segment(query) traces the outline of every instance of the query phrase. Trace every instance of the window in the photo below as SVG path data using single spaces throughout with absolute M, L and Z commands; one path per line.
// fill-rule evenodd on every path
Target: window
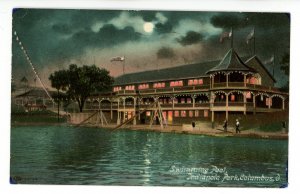
M 165 87 L 165 83 L 163 82 L 159 83 L 155 83 L 153 84 L 153 88 L 164 88 Z
M 181 117 L 186 117 L 186 111 L 181 111 Z
M 149 84 L 140 84 L 138 87 L 139 90 L 146 89 L 150 88 L 149 87 Z
M 176 98 L 174 98 L 174 104 L 177 104 L 178 103 L 178 99 Z
M 272 99 L 270 98 L 266 98 L 266 106 L 270 106 L 268 105 L 272 106 Z
M 208 110 L 204 110 L 204 117 L 208 117 Z
M 135 86 L 133 85 L 128 85 L 130 86 L 126 86 L 125 89 L 126 90 L 135 90 Z
M 179 117 L 179 111 L 174 111 L 174 115 L 175 117 Z
M 246 92 L 246 97 L 247 99 L 251 99 L 251 92 Z
M 189 111 L 189 117 L 193 117 L 193 111 Z
M 183 85 L 183 81 L 171 81 L 170 83 L 170 87 L 184 86 Z
M 191 79 L 189 80 L 188 81 L 188 85 L 203 85 L 203 79 Z
M 195 110 L 195 117 L 199 117 L 199 111 L 197 110 Z
M 146 113 L 146 117 L 147 115 L 148 117 L 151 115 L 151 111 L 147 111 Z
M 185 98 L 181 98 L 181 103 L 185 103 Z
M 231 97 L 231 101 L 235 101 L 235 95 L 232 94 Z
M 191 98 L 187 98 L 187 103 L 191 103 Z
M 114 87 L 113 90 L 114 92 L 118 92 L 118 91 L 122 90 L 121 86 L 117 87 Z

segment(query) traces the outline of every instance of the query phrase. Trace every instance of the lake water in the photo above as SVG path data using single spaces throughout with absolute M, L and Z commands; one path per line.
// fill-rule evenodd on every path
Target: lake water
M 286 172 L 288 153 L 288 140 L 280 140 L 258 139 L 230 137 L 213 137 L 197 135 L 121 130 L 112 132 L 106 129 L 86 128 L 76 128 L 65 126 L 30 126 L 26 127 L 12 127 L 11 132 L 11 182 L 23 184 L 81 184 L 104 185 L 151 185 L 174 186 L 221 186 L 226 187 L 230 186 L 237 187 L 280 187 L 287 182 Z

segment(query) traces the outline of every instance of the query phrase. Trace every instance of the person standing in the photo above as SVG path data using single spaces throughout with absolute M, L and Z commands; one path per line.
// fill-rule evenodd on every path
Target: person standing
M 227 132 L 227 127 L 228 123 L 226 119 L 225 119 L 223 127 L 224 131 Z
M 239 121 L 240 120 L 236 119 L 236 133 L 241 133 L 240 128 L 239 130 L 240 125 Z

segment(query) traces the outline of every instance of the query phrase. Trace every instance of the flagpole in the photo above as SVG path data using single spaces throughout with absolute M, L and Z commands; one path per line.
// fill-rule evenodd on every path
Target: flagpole
M 123 76 L 125 73 L 125 58 L 124 56 L 123 65 Z
M 233 28 L 231 28 L 231 49 L 233 49 Z
M 254 47 L 254 56 L 256 53 L 256 48 L 255 45 L 256 47 L 255 43 L 256 45 L 255 41 L 256 43 L 255 38 L 255 26 L 253 30 L 254 32 L 253 31 L 254 36 L 253 34 Z

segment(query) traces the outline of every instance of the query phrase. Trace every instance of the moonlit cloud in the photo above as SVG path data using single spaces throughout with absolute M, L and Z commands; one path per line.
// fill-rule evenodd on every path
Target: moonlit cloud
M 256 54 L 263 60 L 267 59 L 275 52 L 279 59 L 284 53 L 289 51 L 289 15 L 282 13 L 239 13 L 205 12 L 144 11 L 90 10 L 56 10 L 34 9 L 18 9 L 13 12 L 13 27 L 18 33 L 43 81 L 48 83 L 48 74 L 58 69 L 66 68 L 69 64 L 74 63 L 79 65 L 96 63 L 97 65 L 108 69 L 115 77 L 122 73 L 118 64 L 114 64 L 109 61 L 111 57 L 124 55 L 126 59 L 126 72 L 133 72 L 159 68 L 163 68 L 210 60 L 219 60 L 229 50 L 229 43 L 220 44 L 218 35 L 234 26 L 234 47 L 241 56 L 250 56 L 251 45 L 245 44 L 245 38 L 254 25 L 256 29 Z M 16 42 L 12 40 L 13 50 L 13 56 L 12 61 L 13 75 L 17 80 L 26 74 L 32 76 L 25 59 Z M 157 58 L 157 52 L 163 47 L 172 49 L 175 57 L 167 58 Z M 152 33 L 145 31 L 144 26 L 146 22 L 154 24 Z M 275 73 L 280 74 L 280 64 L 276 65 Z

